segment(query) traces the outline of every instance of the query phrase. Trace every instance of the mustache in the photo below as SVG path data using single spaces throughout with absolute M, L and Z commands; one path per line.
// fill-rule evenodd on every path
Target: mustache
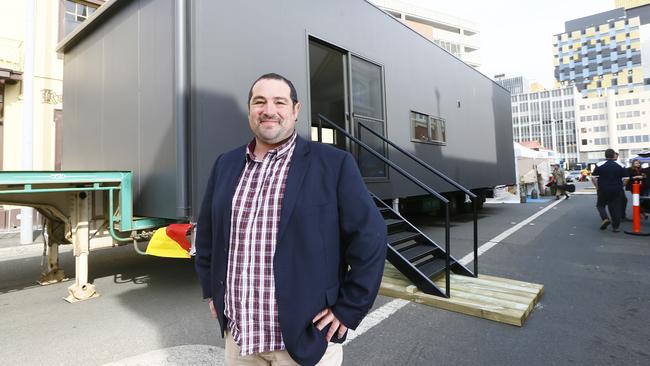
M 258 122 L 261 122 L 262 120 L 267 121 L 272 121 L 280 123 L 284 120 L 277 115 L 262 115 L 259 119 L 258 117 Z

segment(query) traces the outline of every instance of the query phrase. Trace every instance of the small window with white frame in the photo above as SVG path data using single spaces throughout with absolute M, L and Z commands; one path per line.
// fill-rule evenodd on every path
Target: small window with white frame
M 105 2 L 104 0 L 61 0 L 60 3 L 63 8 L 60 13 L 59 36 L 59 41 L 70 33 L 95 12 L 95 10 Z
M 411 135 L 412 141 L 416 142 L 436 144 L 446 144 L 446 121 L 439 117 L 431 116 L 422 113 L 411 111 L 410 113 L 411 127 Z

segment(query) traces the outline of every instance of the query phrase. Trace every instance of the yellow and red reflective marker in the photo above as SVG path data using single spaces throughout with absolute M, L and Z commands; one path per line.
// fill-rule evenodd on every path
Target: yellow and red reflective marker
M 188 233 L 191 229 L 193 225 L 189 224 L 172 224 L 166 227 L 156 230 L 146 249 L 146 254 L 155 256 L 173 258 L 190 258 L 189 252 L 191 246 L 187 238 Z

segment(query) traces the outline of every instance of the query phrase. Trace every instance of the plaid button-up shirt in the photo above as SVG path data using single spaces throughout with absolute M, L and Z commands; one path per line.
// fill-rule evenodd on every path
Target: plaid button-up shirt
M 296 133 L 284 144 L 268 152 L 261 161 L 254 156 L 255 139 L 247 146 L 246 163 L 233 197 L 225 305 L 225 314 L 228 319 L 228 327 L 235 341 L 240 347 L 242 355 L 281 350 L 285 348 L 282 338 L 278 317 L 278 312 L 275 294 L 273 263 L 285 185 L 295 145 Z

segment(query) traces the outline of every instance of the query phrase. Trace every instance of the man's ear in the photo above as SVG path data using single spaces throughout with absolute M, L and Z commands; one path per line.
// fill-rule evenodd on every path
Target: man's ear
M 294 108 L 294 111 L 295 119 L 297 122 L 301 106 L 300 102 L 296 102 L 296 103 L 293 108 Z

